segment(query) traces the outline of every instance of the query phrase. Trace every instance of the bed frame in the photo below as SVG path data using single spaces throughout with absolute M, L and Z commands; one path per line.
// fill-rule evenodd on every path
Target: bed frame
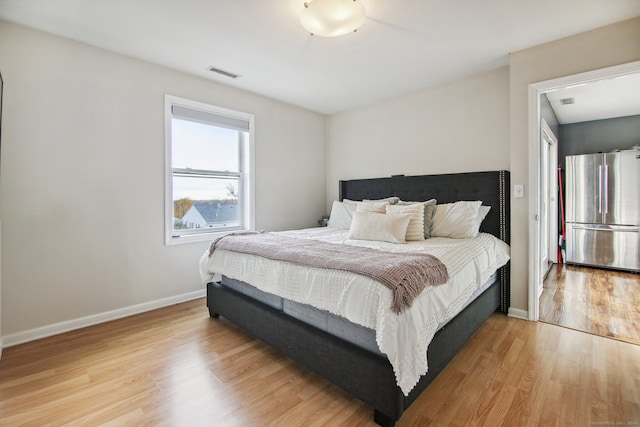
M 280 311 L 215 282 L 207 284 L 207 304 L 211 316 L 215 318 L 221 315 L 301 364 L 335 384 L 374 408 L 374 421 L 383 426 L 392 426 L 465 344 L 490 315 L 497 310 L 506 313 L 509 306 L 509 263 L 499 270 L 498 278 L 490 287 L 453 319 L 437 332 L 427 352 L 429 369 L 409 395 L 405 397 L 397 385 L 392 367 L 384 355 L 370 352 L 289 316 Z M 480 200 L 491 208 L 481 227 L 481 232 L 490 233 L 509 244 L 510 228 L 510 215 L 509 198 L 510 178 L 508 170 L 438 175 L 406 176 L 401 175 L 384 178 L 340 181 L 340 199 L 362 200 L 398 196 L 403 200 L 425 200 L 436 198 L 440 204 L 463 200 Z

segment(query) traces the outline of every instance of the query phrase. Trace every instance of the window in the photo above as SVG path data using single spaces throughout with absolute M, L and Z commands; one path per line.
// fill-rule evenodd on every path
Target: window
M 167 244 L 201 240 L 211 240 L 214 233 L 254 228 L 252 201 L 253 190 L 252 167 L 253 115 L 243 113 L 166 95 L 165 100 L 166 128 L 166 176 L 165 239 Z

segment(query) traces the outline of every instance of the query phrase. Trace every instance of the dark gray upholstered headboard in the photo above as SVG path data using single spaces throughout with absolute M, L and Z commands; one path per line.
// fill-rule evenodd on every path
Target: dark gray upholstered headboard
M 510 244 L 510 175 L 508 171 L 489 171 L 481 172 L 411 176 L 400 175 L 391 177 L 340 181 L 340 200 L 345 199 L 357 200 L 368 199 L 377 199 L 393 196 L 397 196 L 406 201 L 424 201 L 435 198 L 439 204 L 448 203 L 463 200 L 481 200 L 485 206 L 491 206 L 491 209 L 481 226 L 480 231 L 494 235 Z M 509 305 L 509 263 L 500 270 L 501 280 L 501 311 L 507 312 Z

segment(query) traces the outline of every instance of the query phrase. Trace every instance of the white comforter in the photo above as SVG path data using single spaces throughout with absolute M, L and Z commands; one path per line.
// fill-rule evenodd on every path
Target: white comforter
M 393 367 L 397 382 L 404 394 L 408 394 L 428 368 L 426 351 L 439 325 L 448 321 L 460 311 L 479 287 L 488 280 L 495 270 L 509 261 L 509 246 L 490 234 L 480 234 L 477 238 L 469 239 L 431 238 L 423 242 L 400 244 L 348 239 L 348 230 L 329 228 L 313 228 L 280 233 L 289 237 L 317 239 L 337 243 L 370 247 L 393 252 L 417 251 L 431 254 L 439 258 L 447 267 L 450 278 L 447 284 L 426 288 L 414 302 L 411 308 L 397 315 L 391 311 L 392 291 L 383 285 L 367 277 L 343 271 L 314 268 L 216 249 L 211 259 L 205 252 L 200 261 L 200 272 L 203 282 L 208 282 L 216 273 L 251 284 L 263 291 L 318 308 L 343 317 L 352 322 L 375 330 L 378 347 L 388 358 Z

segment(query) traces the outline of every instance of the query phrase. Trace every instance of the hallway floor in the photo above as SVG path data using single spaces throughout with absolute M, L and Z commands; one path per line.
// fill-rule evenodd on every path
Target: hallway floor
M 543 292 L 540 298 L 540 321 L 619 340 L 640 345 L 640 275 L 634 273 L 570 265 L 554 264 L 543 284 Z

